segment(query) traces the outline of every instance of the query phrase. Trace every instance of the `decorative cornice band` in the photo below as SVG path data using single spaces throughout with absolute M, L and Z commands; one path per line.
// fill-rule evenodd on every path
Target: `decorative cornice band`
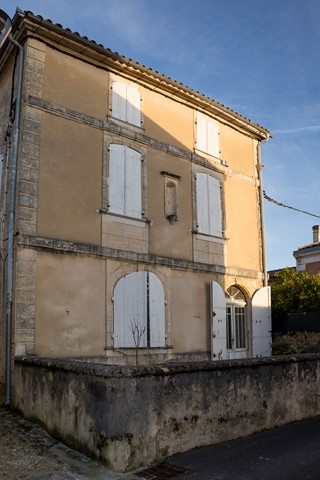
M 61 239 L 57 239 L 28 235 L 20 235 L 17 241 L 18 247 L 28 247 L 33 249 L 56 253 L 93 256 L 97 257 L 110 258 L 127 261 L 139 262 L 147 264 L 160 265 L 166 266 L 177 270 L 190 271 L 215 274 L 236 274 L 250 278 L 259 278 L 259 271 L 244 270 L 238 271 L 233 268 L 228 268 L 222 265 L 215 265 L 176 258 L 162 256 L 158 255 L 137 253 L 107 247 L 103 247 L 99 245 L 76 242 Z

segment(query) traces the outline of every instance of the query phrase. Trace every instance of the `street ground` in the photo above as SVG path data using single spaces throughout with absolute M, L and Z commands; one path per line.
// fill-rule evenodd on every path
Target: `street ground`
M 0 408 L 0 480 L 92 480 L 113 480 L 124 479 L 128 480 L 133 477 L 111 472 L 104 467 L 78 452 L 74 451 L 52 437 L 38 426 L 24 419 L 17 414 Z
M 190 472 L 177 478 L 179 480 L 189 480 L 193 479 L 206 480 L 320 480 L 320 417 L 317 417 L 277 428 L 221 444 L 198 449 L 171 457 L 169 461 L 178 466 L 182 466 Z

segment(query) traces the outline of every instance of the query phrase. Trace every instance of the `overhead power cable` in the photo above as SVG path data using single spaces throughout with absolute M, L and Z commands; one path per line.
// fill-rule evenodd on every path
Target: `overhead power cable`
M 266 194 L 264 190 L 263 193 L 263 195 L 266 200 L 279 206 L 293 210 L 318 218 L 320 218 L 320 216 L 297 208 L 284 204 L 273 199 Z

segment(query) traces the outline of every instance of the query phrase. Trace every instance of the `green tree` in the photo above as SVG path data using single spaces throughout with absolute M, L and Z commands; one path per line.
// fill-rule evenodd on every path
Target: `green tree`
M 271 288 L 272 308 L 273 314 L 310 312 L 320 312 L 320 275 L 311 275 L 304 273 L 299 274 L 293 269 L 287 268 L 277 274 L 274 282 Z

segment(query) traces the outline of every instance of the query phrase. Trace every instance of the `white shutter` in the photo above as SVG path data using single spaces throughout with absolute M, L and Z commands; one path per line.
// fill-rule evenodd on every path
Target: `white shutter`
M 141 101 L 140 92 L 135 88 L 129 85 L 127 85 L 127 122 L 129 123 L 140 127 L 141 125 Z
M 123 121 L 127 121 L 127 113 L 126 109 L 127 101 L 127 87 L 125 83 L 119 82 L 113 82 L 112 87 L 112 116 L 119 119 Z
M 124 201 L 125 183 L 125 147 L 121 145 L 111 144 L 109 150 L 109 211 L 115 213 L 124 214 L 124 209 L 125 205 Z
M 209 234 L 209 227 L 208 204 L 208 185 L 207 174 L 201 173 L 197 173 L 196 178 L 196 190 L 197 212 L 197 217 L 198 231 L 201 233 L 205 233 Z
M 122 277 L 118 282 L 114 290 L 114 345 L 116 348 L 123 347 L 135 347 L 134 337 L 131 329 L 135 326 L 141 331 L 145 329 L 139 346 L 144 348 L 147 344 L 147 307 L 146 272 L 135 272 Z
M 272 341 L 271 334 L 271 288 L 267 286 L 258 290 L 254 295 L 252 299 L 252 327 L 253 357 L 262 356 L 271 356 L 271 350 Z
M 135 150 L 126 147 L 125 170 L 125 214 L 132 217 L 141 218 L 141 157 L 140 153 Z
M 212 360 L 219 360 L 227 358 L 226 341 L 226 306 L 225 293 L 217 282 L 213 281 L 210 284 L 210 307 L 211 329 L 211 352 Z
M 202 151 L 214 156 L 219 157 L 220 152 L 219 149 L 219 126 L 218 122 L 203 114 L 199 112 L 197 114 L 197 126 L 196 130 L 197 134 L 197 149 L 202 150 Z
M 198 112 L 197 115 L 197 126 L 196 130 L 197 136 L 197 149 L 201 150 L 205 152 L 206 152 L 207 148 L 207 126 L 206 117 L 202 114 Z
M 165 317 L 164 296 L 164 292 L 162 284 L 159 278 L 152 272 L 148 273 L 149 281 L 149 307 L 150 329 L 150 347 L 161 347 L 165 346 Z
M 222 218 L 221 197 L 220 182 L 216 179 L 208 175 L 208 199 L 209 221 L 209 233 L 212 235 L 222 237 Z
M 207 153 L 216 157 L 219 157 L 219 134 L 218 123 L 213 120 L 209 118 L 207 120 Z

